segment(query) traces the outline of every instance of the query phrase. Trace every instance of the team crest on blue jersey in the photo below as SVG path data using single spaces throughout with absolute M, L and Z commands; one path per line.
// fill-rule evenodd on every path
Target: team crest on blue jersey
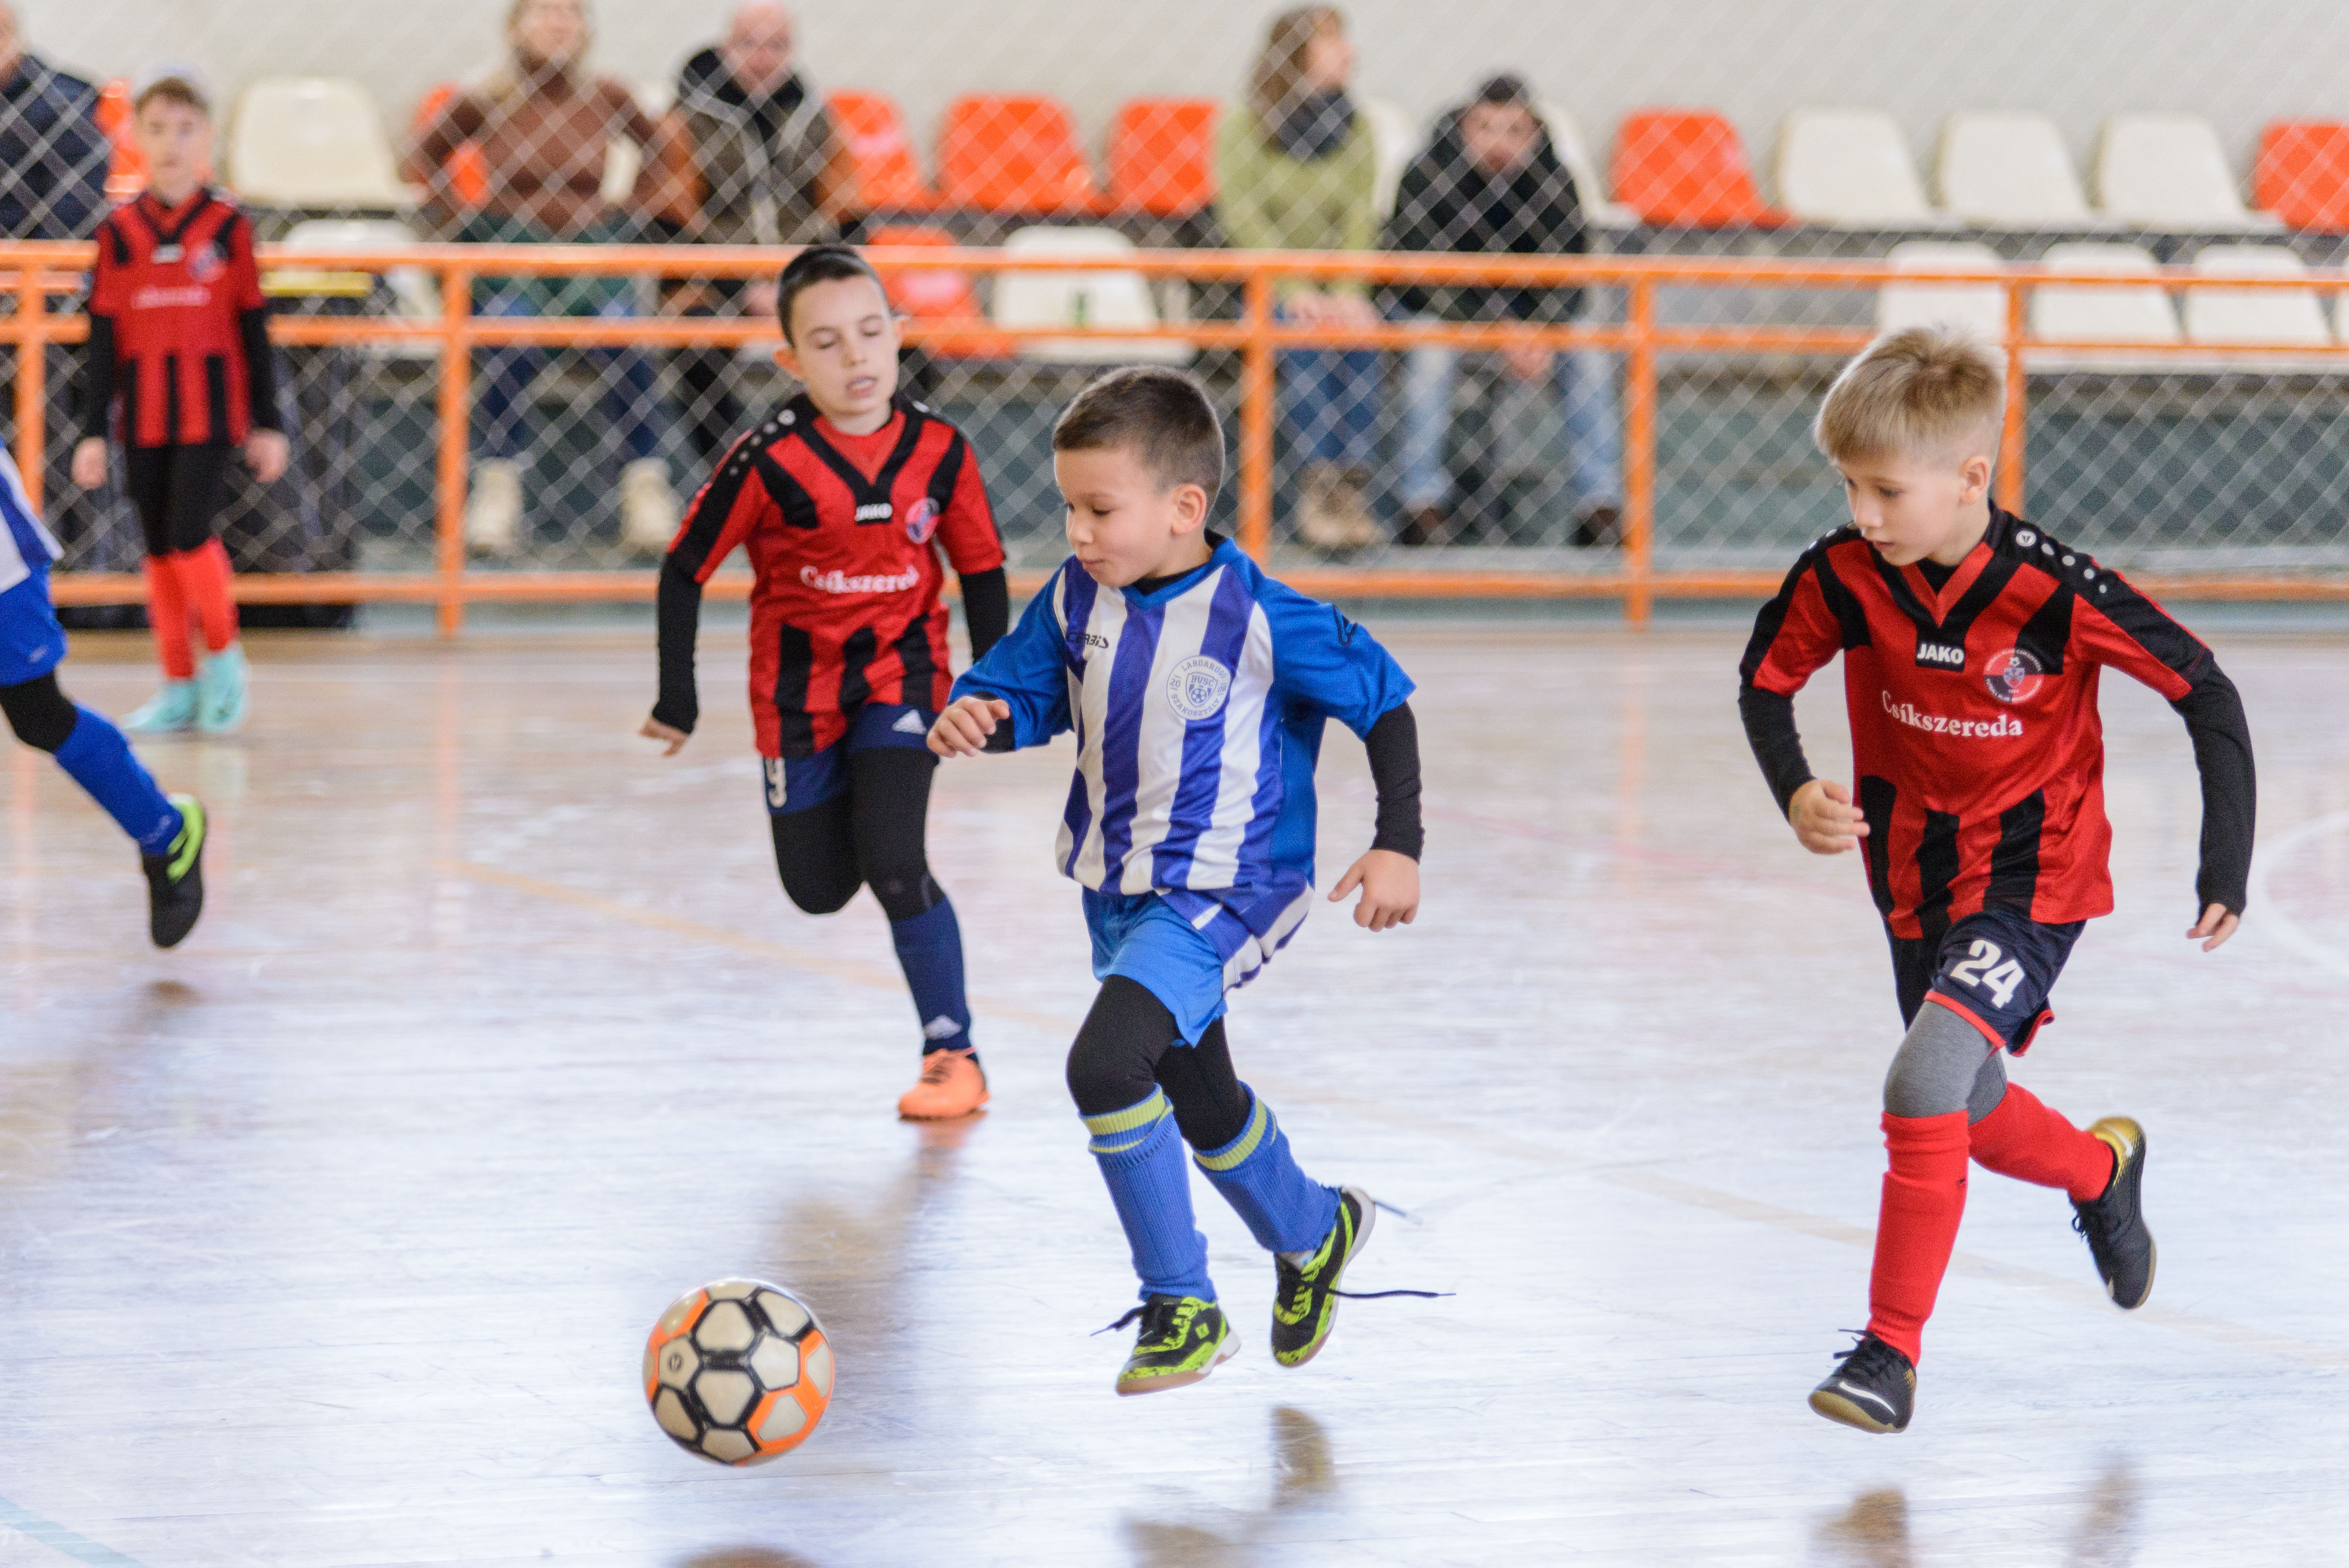
M 1222 710 L 1230 690 L 1233 671 L 1222 662 L 1206 655 L 1188 656 L 1173 666 L 1165 686 L 1168 702 L 1177 717 L 1189 723 L 1210 718 Z
M 1985 670 L 1984 684 L 1991 696 L 2001 701 L 2012 705 L 2024 702 L 2037 692 L 2044 678 L 2044 667 L 2039 659 L 2027 649 L 2014 648 L 1991 655 Z
M 941 517 L 941 508 L 936 500 L 926 496 L 914 502 L 907 511 L 905 525 L 907 537 L 916 547 L 927 544 L 935 533 Z

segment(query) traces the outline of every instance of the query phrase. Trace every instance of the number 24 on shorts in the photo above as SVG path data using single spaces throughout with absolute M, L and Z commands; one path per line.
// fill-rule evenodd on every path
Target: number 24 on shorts
M 2003 955 L 1997 944 L 1979 938 L 1971 944 L 1970 956 L 1955 964 L 1948 972 L 1950 978 L 1969 986 L 1987 991 L 1994 1006 L 2002 1009 L 2008 1006 L 2013 995 L 2027 976 L 2020 962 L 2009 958 L 2001 963 Z

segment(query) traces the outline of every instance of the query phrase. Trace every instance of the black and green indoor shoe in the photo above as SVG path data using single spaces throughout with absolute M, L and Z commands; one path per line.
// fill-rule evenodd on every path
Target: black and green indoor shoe
M 1114 1390 L 1123 1397 L 1182 1387 L 1205 1379 L 1216 1367 L 1237 1353 L 1239 1343 L 1219 1305 L 1198 1297 L 1154 1295 L 1110 1326 L 1113 1330 L 1140 1318 L 1135 1345 L 1117 1379 Z
M 1368 1240 L 1375 1217 L 1375 1205 L 1368 1193 L 1357 1187 L 1340 1189 L 1336 1218 L 1315 1249 L 1295 1262 L 1287 1255 L 1276 1254 L 1276 1285 L 1271 1336 L 1274 1357 L 1282 1367 L 1299 1367 L 1313 1358 L 1324 1346 L 1333 1326 L 1339 1284 L 1346 1268 Z
M 187 936 L 198 922 L 203 904 L 202 856 L 208 832 L 206 812 L 200 801 L 191 795 L 178 794 L 169 798 L 182 816 L 182 828 L 164 852 L 141 856 L 141 865 L 150 889 L 150 938 L 159 948 L 172 948 Z

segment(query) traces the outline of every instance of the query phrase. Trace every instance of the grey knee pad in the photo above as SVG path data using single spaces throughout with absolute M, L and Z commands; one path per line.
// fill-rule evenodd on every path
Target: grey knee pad
M 1972 1112 L 1977 1086 L 1987 1074 L 1994 1074 L 1995 1095 L 1978 1114 L 1987 1114 L 2005 1090 L 2003 1070 L 1982 1032 L 1948 1008 L 1930 1003 L 1920 1008 L 1893 1060 L 1883 1088 L 1886 1112 L 1902 1118 L 1933 1117 L 1965 1109 Z

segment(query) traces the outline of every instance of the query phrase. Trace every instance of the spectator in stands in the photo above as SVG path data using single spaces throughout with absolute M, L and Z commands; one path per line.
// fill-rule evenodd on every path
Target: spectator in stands
M 1481 253 L 1548 254 L 1586 252 L 1588 242 L 1578 196 L 1519 77 L 1504 74 L 1486 80 L 1471 102 L 1437 120 L 1429 143 L 1402 176 L 1385 242 L 1389 250 Z M 1619 436 L 1609 360 L 1599 353 L 1567 353 L 1529 346 L 1503 351 L 1506 372 L 1523 384 L 1554 380 L 1562 405 L 1576 498 L 1574 542 L 1580 546 L 1611 542 L 1618 531 L 1620 500 Z M 1400 540 L 1406 544 L 1441 543 L 1452 535 L 1444 455 L 1462 353 L 1449 345 L 1413 347 L 1406 356 L 1401 498 L 1406 515 Z M 1581 305 L 1580 290 L 1452 286 L 1401 290 L 1400 305 L 1422 321 L 1562 323 L 1574 317 Z M 1522 472 L 1546 471 L 1549 462 L 1518 460 Z
M 666 224 L 682 242 L 724 244 L 803 245 L 837 240 L 841 193 L 845 188 L 844 153 L 824 101 L 795 67 L 792 16 L 775 0 L 746 0 L 734 13 L 722 43 L 694 55 L 679 72 L 675 109 L 663 128 L 662 160 L 677 201 Z M 706 465 L 721 453 L 742 424 L 743 407 L 731 381 L 731 350 L 682 350 L 675 356 L 696 451 Z M 772 279 L 691 281 L 672 294 L 667 308 L 693 315 L 773 317 L 776 295 Z
M 97 123 L 98 91 L 90 83 L 66 74 L 25 51 L 16 11 L 6 0 L 0 0 L 0 237 L 23 240 L 86 238 L 105 212 L 105 186 L 111 148 Z
M 1250 76 L 1244 111 L 1224 116 L 1217 150 L 1218 217 L 1230 242 L 1249 249 L 1369 251 L 1377 242 L 1376 158 L 1371 125 L 1347 96 L 1355 54 L 1337 9 L 1311 5 L 1276 15 Z M 1283 353 L 1284 408 L 1301 471 L 1297 531 L 1309 544 L 1332 551 L 1366 547 L 1382 537 L 1364 503 L 1381 388 L 1382 356 L 1374 350 Z M 1343 278 L 1319 285 L 1285 281 L 1276 298 L 1283 320 L 1335 327 L 1373 326 L 1380 319 L 1365 284 Z
M 513 0 L 506 23 L 511 57 L 487 84 L 453 97 L 420 132 L 404 160 L 403 177 L 427 185 L 446 234 L 471 242 L 633 242 L 648 237 L 650 219 L 671 204 L 654 156 L 657 129 L 622 82 L 592 75 L 585 67 L 593 33 L 585 0 Z M 466 531 L 473 549 L 510 556 L 519 551 L 523 500 L 521 462 L 531 383 L 545 360 L 542 349 L 506 346 L 484 353 L 476 408 L 481 426 Z M 605 381 L 605 408 L 626 452 L 620 489 L 623 542 L 643 552 L 662 551 L 675 531 L 679 508 L 658 449 L 657 387 L 653 358 L 642 349 L 590 350 Z M 477 284 L 475 308 L 485 316 L 581 315 L 623 318 L 638 314 L 632 279 L 491 277 Z M 448 169 L 450 156 L 468 142 L 479 145 L 489 190 L 480 207 L 467 207 L 455 192 Z M 602 194 L 608 163 L 617 143 L 632 143 L 641 160 L 633 198 L 616 205 Z

